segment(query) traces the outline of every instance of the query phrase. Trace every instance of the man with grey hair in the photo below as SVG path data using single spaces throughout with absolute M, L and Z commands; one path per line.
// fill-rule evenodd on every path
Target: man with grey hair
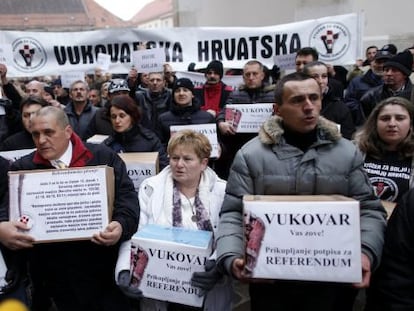
M 77 167 L 107 165 L 114 169 L 114 207 L 109 224 L 102 231 L 94 233 L 89 240 L 35 244 L 35 239 L 25 232 L 28 228 L 24 224 L 11 221 L 4 222 L 0 228 L 0 232 L 5 237 L 2 243 L 11 249 L 16 250 L 24 249 L 28 251 L 29 270 L 34 290 L 33 301 L 34 305 L 32 310 L 43 310 L 38 304 L 39 292 L 42 298 L 46 297 L 53 300 L 58 310 L 94 310 L 105 311 L 130 310 L 129 304 L 126 298 L 115 284 L 113 275 L 120 244 L 124 241 L 129 240 L 137 229 L 139 218 L 139 205 L 132 181 L 128 177 L 125 164 L 117 154 L 107 147 L 103 145 L 83 143 L 77 134 L 73 131 L 68 118 L 62 109 L 55 107 L 50 106 L 39 109 L 32 119 L 32 136 L 36 146 L 36 151 L 15 161 L 12 165 L 11 170 L 31 170 L 59 168 L 61 163 L 68 167 Z
M 88 98 L 88 94 L 89 88 L 86 82 L 79 80 L 72 83 L 69 94 L 71 100 L 64 109 L 64 110 L 68 116 L 72 129 L 83 139 L 85 139 L 86 135 L 87 128 L 90 122 L 99 108 L 92 105 Z

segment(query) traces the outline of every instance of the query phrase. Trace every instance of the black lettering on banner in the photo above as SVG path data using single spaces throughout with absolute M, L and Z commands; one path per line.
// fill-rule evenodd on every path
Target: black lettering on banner
M 198 62 L 208 62 L 215 59 L 222 60 L 245 60 L 260 57 L 267 59 L 277 55 L 284 55 L 294 53 L 301 48 L 301 41 L 298 33 L 294 33 L 290 34 L 286 33 L 279 34 L 234 38 L 205 40 L 197 42 L 198 53 Z
M 225 40 L 224 43 L 224 51 L 225 55 L 228 60 L 232 60 L 234 59 L 236 54 L 236 50 L 235 45 L 236 45 L 236 41 L 235 39 L 231 39 L 229 40 Z
M 83 64 L 89 63 L 93 63 L 93 57 L 92 50 L 92 46 L 81 46 L 81 48 L 82 60 Z
M 256 37 L 249 37 L 249 39 L 252 43 L 252 56 L 248 58 L 255 58 L 253 59 L 257 58 L 257 41 L 259 40 L 259 36 L 254 36 Z
M 295 53 L 300 49 L 301 49 L 301 43 L 300 38 L 298 33 L 293 33 L 292 36 L 290 43 L 290 54 Z
M 249 59 L 249 48 L 247 43 L 245 39 L 246 38 L 241 38 L 239 42 L 238 49 L 238 54 L 237 52 L 238 59 L 242 59 L 247 60 Z
M 71 65 L 84 64 L 92 64 L 96 62 L 98 53 L 110 54 L 112 63 L 120 62 L 125 63 L 131 61 L 131 51 L 137 51 L 142 44 L 142 42 L 134 42 L 130 43 L 116 43 L 91 45 L 73 46 L 54 46 L 53 49 L 58 65 L 64 65 L 69 62 Z M 183 53 L 181 44 L 179 42 L 159 41 L 160 42 L 150 41 L 148 46 L 153 47 L 165 48 L 166 62 L 183 62 Z
M 272 41 L 272 37 L 268 35 L 261 37 L 261 43 L 263 47 L 263 49 L 261 52 L 261 56 L 264 58 L 270 58 L 272 55 L 272 48 L 270 44 Z M 284 50 L 282 54 L 286 54 L 286 50 L 285 52 Z

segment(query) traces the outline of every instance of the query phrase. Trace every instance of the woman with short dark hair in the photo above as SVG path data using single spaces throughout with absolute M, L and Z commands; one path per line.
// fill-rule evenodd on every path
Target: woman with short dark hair
M 161 169 L 168 165 L 168 159 L 164 148 L 156 134 L 140 125 L 141 114 L 134 100 L 129 95 L 120 95 L 113 98 L 108 108 L 107 114 L 111 122 L 113 130 L 113 134 L 108 137 L 103 143 L 105 144 L 118 153 L 137 152 L 159 152 L 159 164 Z

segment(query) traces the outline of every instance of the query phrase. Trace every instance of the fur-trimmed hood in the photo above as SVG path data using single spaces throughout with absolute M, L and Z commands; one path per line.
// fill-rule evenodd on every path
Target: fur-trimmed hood
M 284 132 L 283 125 L 282 127 L 283 119 L 278 116 L 273 116 L 264 122 L 259 131 L 259 138 L 262 143 L 268 145 L 280 143 L 280 139 Z M 337 141 L 342 137 L 337 125 L 333 122 L 332 122 L 321 116 L 320 116 L 317 124 L 318 132 L 318 138 L 327 140 L 332 141 Z

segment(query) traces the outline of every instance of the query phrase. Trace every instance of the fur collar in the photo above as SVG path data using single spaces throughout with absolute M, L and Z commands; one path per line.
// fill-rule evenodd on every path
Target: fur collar
M 284 132 L 282 124 L 282 119 L 278 116 L 273 116 L 264 122 L 259 131 L 259 138 L 262 143 L 269 145 L 279 143 L 280 139 Z M 338 140 L 342 137 L 339 131 L 337 126 L 334 122 L 330 121 L 325 118 L 320 116 L 318 122 L 317 126 L 318 130 L 318 138 L 328 140 L 333 142 Z

